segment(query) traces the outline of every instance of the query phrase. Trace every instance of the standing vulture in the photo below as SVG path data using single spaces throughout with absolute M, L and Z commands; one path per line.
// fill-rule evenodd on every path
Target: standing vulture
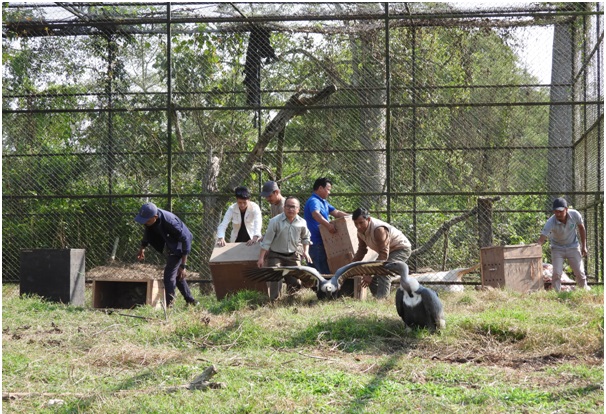
M 280 281 L 285 276 L 291 276 L 297 278 L 302 281 L 304 285 L 315 279 L 317 283 L 316 286 L 316 293 L 319 300 L 336 298 L 339 290 L 344 281 L 352 276 L 363 275 L 394 275 L 395 273 L 383 266 L 383 261 L 358 261 L 346 265 L 338 269 L 330 280 L 326 280 L 314 267 L 304 266 L 295 266 L 252 268 L 245 270 L 245 276 L 252 280 L 259 281 Z
M 434 331 L 438 328 L 443 329 L 445 326 L 445 322 L 442 304 L 436 292 L 421 285 L 415 278 L 409 277 L 408 272 L 408 265 L 402 261 L 384 263 L 384 267 L 397 273 L 401 276 L 400 281 L 400 286 L 396 293 L 396 308 L 399 315 L 403 320 L 407 330 L 418 327 L 427 329 Z

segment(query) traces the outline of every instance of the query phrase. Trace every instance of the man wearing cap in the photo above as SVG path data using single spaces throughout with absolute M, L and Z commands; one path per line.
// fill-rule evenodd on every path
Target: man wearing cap
M 189 306 L 199 304 L 192 295 L 185 279 L 187 264 L 187 258 L 191 248 L 192 234 L 184 223 L 173 213 L 158 208 L 152 203 L 146 203 L 140 209 L 135 221 L 145 226 L 145 231 L 138 254 L 137 259 L 141 261 L 145 259 L 145 248 L 151 244 L 158 252 L 163 253 L 165 246 L 168 251 L 167 261 L 164 271 L 164 284 L 167 308 L 172 306 L 175 298 L 175 286 L 180 291 Z
M 352 219 L 357 230 L 358 242 L 358 249 L 351 261 L 362 261 L 367 253 L 369 248 L 379 254 L 376 260 L 385 261 L 398 261 L 405 262 L 411 256 L 411 243 L 403 233 L 391 225 L 378 219 L 371 217 L 369 212 L 364 208 L 357 208 L 352 215 Z M 363 275 L 362 286 L 369 286 L 372 294 L 377 298 L 383 298 L 389 295 L 391 287 L 391 276 L 377 276 Z
M 276 182 L 274 181 L 267 181 L 263 186 L 260 195 L 266 199 L 270 203 L 271 215 L 272 218 L 284 212 L 284 208 L 285 198 L 281 194 L 281 192 Z
M 558 293 L 561 289 L 561 277 L 563 270 L 564 261 L 566 258 L 575 276 L 577 286 L 586 290 L 591 290 L 587 283 L 582 257 L 587 256 L 586 236 L 586 232 L 581 214 L 576 210 L 568 208 L 567 201 L 563 198 L 556 198 L 553 203 L 553 214 L 547 221 L 537 242 L 539 245 L 543 245 L 549 237 L 550 243 L 553 272 L 552 282 L 554 288 Z
M 294 197 L 285 198 L 284 212 L 271 219 L 269 223 L 261 245 L 260 255 L 257 263 L 258 267 L 291 266 L 300 266 L 299 248 L 302 244 L 302 255 L 308 263 L 312 263 L 308 252 L 310 243 L 310 234 L 305 220 L 298 215 L 300 208 L 300 201 Z M 302 288 L 299 279 L 286 275 L 283 279 L 287 282 L 288 291 L 292 293 Z M 274 300 L 279 297 L 282 287 L 282 281 L 277 282 L 269 282 L 270 294 L 270 299 Z
M 348 214 L 338 210 L 327 201 L 332 188 L 332 183 L 327 177 L 320 177 L 314 182 L 312 195 L 307 200 L 304 207 L 304 217 L 311 234 L 310 256 L 313 261 L 313 266 L 322 274 L 330 274 L 327 257 L 320 231 L 320 226 L 324 226 L 332 234 L 337 232 L 336 227 L 329 220 L 329 215 L 338 218 L 348 216 Z

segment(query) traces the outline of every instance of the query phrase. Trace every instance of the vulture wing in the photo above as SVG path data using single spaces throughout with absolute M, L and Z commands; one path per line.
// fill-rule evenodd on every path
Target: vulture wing
M 422 303 L 424 307 L 427 322 L 427 326 L 430 330 L 434 330 L 437 328 L 445 328 L 445 321 L 443 311 L 443 306 L 436 292 L 427 288 L 422 287 L 416 292 L 422 296 Z
M 348 279 L 354 276 L 365 275 L 370 275 L 374 276 L 379 275 L 396 275 L 393 270 L 388 269 L 383 266 L 384 262 L 382 261 L 356 261 L 348 264 L 338 269 L 331 280 L 331 283 L 340 287 L 346 279 Z
M 256 281 L 265 281 L 269 282 L 282 280 L 284 276 L 288 275 L 299 279 L 303 282 L 309 282 L 312 280 L 317 280 L 325 283 L 325 279 L 314 268 L 307 266 L 285 266 L 283 267 L 273 267 L 253 268 L 249 268 L 244 271 L 244 274 L 248 279 Z

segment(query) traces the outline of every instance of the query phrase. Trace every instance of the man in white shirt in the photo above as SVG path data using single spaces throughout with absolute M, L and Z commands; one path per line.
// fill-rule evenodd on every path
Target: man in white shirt
M 556 198 L 553 203 L 553 214 L 547 221 L 537 242 L 539 245 L 543 245 L 549 237 L 553 269 L 552 283 L 554 288 L 558 293 L 561 289 L 561 278 L 564 260 L 567 259 L 570 266 L 575 276 L 577 286 L 586 290 L 591 290 L 587 283 L 586 276 L 584 271 L 583 258 L 587 255 L 586 232 L 581 214 L 576 210 L 568 208 L 567 201 L 563 198 Z

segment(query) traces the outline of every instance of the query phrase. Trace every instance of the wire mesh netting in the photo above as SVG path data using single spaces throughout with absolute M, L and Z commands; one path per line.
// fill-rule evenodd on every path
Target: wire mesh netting
M 361 206 L 405 232 L 418 252 L 409 259 L 413 270 L 467 268 L 478 263 L 482 246 L 534 243 L 551 211 L 551 200 L 562 195 L 584 216 L 589 250 L 586 262 L 588 277 L 603 281 L 603 3 L 513 3 L 509 6 L 436 3 L 187 3 L 172 4 L 90 3 L 27 4 L 9 2 L 3 6 L 3 282 L 19 281 L 19 251 L 34 248 L 85 248 L 88 270 L 111 263 L 135 263 L 143 229 L 133 219 L 142 203 L 149 201 L 180 216 L 195 235 L 189 265 L 201 280 L 211 280 L 208 264 L 222 216 L 235 199 L 232 189 L 241 184 L 249 187 L 263 212 L 264 228 L 269 218 L 269 204 L 258 194 L 265 180 L 278 180 L 282 194 L 308 199 L 315 178 L 328 177 L 334 182 L 330 203 L 346 213 Z M 460 218 L 437 238 L 433 237 L 445 224 Z M 162 255 L 148 255 L 148 262 L 162 264 Z M 544 261 L 550 261 L 548 246 L 544 246 Z

